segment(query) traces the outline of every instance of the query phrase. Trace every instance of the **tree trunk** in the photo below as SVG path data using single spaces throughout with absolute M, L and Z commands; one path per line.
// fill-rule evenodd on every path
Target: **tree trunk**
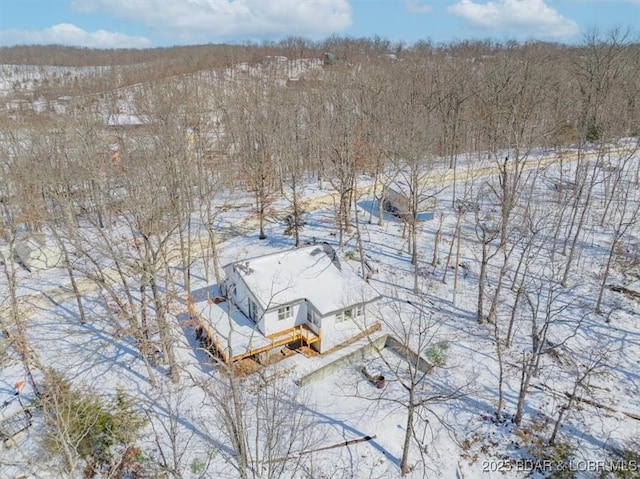
M 262 240 L 266 239 L 266 235 L 264 229 L 264 218 L 265 212 L 264 199 L 261 193 L 256 193 L 256 198 L 257 210 L 259 222 L 259 239 Z
M 496 417 L 498 421 L 502 421 L 503 397 L 504 375 L 503 353 L 502 346 L 500 338 L 498 321 L 494 322 L 494 337 L 499 368 L 498 383 L 498 401 L 496 411 Z
M 486 272 L 488 261 L 488 244 L 483 241 L 482 244 L 482 256 L 480 268 L 478 288 L 477 311 L 477 324 L 484 324 L 484 315 L 483 304 Z
M 414 399 L 415 392 L 413 387 L 410 387 L 409 394 L 409 401 L 407 411 L 407 417 L 405 435 L 403 445 L 403 449 L 400 467 L 403 477 L 412 471 L 409 465 L 409 460 L 411 440 L 413 436 L 414 418 L 413 419 L 415 405 L 414 403 Z
M 68 274 L 70 281 L 75 297 L 81 324 L 86 324 L 86 318 L 84 308 L 82 302 L 82 295 L 78 287 L 73 268 L 70 261 L 69 254 L 67 247 L 64 245 L 62 240 L 59 242 L 60 246 L 63 253 L 64 264 Z
M 516 414 L 513 422 L 520 427 L 523 416 L 525 399 L 528 392 L 530 380 L 532 375 L 531 372 L 531 358 L 527 358 L 523 352 L 523 355 L 521 381 L 518 397 L 517 403 Z
M 499 273 L 498 281 L 491 303 L 488 315 L 488 320 L 491 324 L 497 322 L 497 312 L 499 300 L 504 282 L 504 278 L 507 272 L 509 265 L 509 256 L 505 253 L 503 260 L 503 264 Z
M 151 289 L 155 308 L 163 355 L 169 366 L 169 376 L 172 382 L 176 383 L 179 379 L 179 373 L 173 348 L 173 341 L 169 325 L 167 321 L 161 296 L 158 288 L 156 274 L 154 270 L 149 273 L 149 282 Z
M 609 252 L 602 277 L 602 280 L 600 285 L 599 292 L 595 307 L 595 311 L 597 314 L 601 314 L 601 305 L 603 298 L 607 280 L 609 275 L 610 268 L 618 238 L 617 237 L 618 232 L 616 232 L 610 248 Z

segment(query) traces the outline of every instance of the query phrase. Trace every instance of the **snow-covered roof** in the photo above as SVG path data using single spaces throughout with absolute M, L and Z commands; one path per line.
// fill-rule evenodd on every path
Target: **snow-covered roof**
M 149 120 L 145 117 L 132 114 L 119 113 L 109 115 L 106 120 L 107 126 L 141 126 L 149 123 Z
M 235 265 L 235 270 L 264 309 L 269 310 L 281 305 L 293 303 L 306 299 L 323 316 L 356 304 L 366 303 L 380 297 L 379 293 L 361 278 L 352 267 L 337 258 L 337 254 L 329 245 L 319 244 L 250 259 L 225 266 L 226 269 Z
M 386 183 L 386 189 L 391 190 L 407 199 L 411 196 L 411 187 L 408 182 L 401 179 L 396 180 L 391 180 Z M 431 195 L 422 193 L 421 189 L 425 188 L 418 185 L 420 201 L 424 201 L 428 199 L 433 202 L 436 199 Z
M 229 309 L 229 304 L 225 302 L 218 304 L 208 301 L 204 301 L 194 306 L 200 318 L 204 320 L 210 329 L 209 333 L 226 355 L 230 358 L 245 354 L 249 351 L 269 345 L 270 341 L 261 334 L 254 323 L 241 312 L 234 308 Z

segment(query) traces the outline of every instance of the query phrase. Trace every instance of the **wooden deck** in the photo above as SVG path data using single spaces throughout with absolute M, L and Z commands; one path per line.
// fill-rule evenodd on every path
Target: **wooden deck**
M 252 357 L 279 347 L 298 341 L 300 341 L 307 346 L 317 343 L 321 338 L 321 329 L 318 335 L 306 325 L 298 325 L 286 330 L 266 336 L 269 341 L 269 344 L 235 355 L 229 359 L 224 348 L 220 346 L 216 338 L 212 338 L 215 347 L 218 353 L 227 364 L 230 360 L 234 362 L 247 358 Z
M 189 297 L 187 300 L 187 306 L 190 319 L 181 323 L 188 324 L 201 332 L 202 337 L 198 337 L 215 355 L 226 363 L 239 361 L 243 359 L 250 358 L 278 347 L 299 341 L 307 347 L 321 340 L 321 329 L 319 329 L 317 334 L 306 324 L 298 325 L 288 329 L 266 336 L 262 336 L 259 331 L 255 330 L 255 334 L 261 335 L 261 345 L 236 354 L 229 358 L 228 349 L 225 344 L 226 339 L 213 331 L 208 323 L 196 310 L 193 300 Z

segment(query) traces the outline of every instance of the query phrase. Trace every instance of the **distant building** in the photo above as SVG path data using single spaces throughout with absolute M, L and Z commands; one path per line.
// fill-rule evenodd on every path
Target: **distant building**
M 299 341 L 322 353 L 362 332 L 363 319 L 370 311 L 371 304 L 380 298 L 379 293 L 361 278 L 351 266 L 341 263 L 336 252 L 326 243 L 267 255 L 229 264 L 223 267 L 227 277 L 224 288 L 231 300 L 231 304 L 208 301 L 204 306 L 193 305 L 193 309 L 207 335 L 225 361 L 234 361 L 274 350 L 287 344 Z
M 14 259 L 18 260 L 28 271 L 41 270 L 48 269 L 60 266 L 62 259 L 62 254 L 60 248 L 47 242 L 44 235 L 33 234 L 29 236 L 25 236 L 15 241 L 14 248 Z
M 333 53 L 329 52 L 324 52 L 323 56 L 324 58 L 323 63 L 325 66 L 334 65 L 340 62 L 342 60 Z
M 404 219 L 410 217 L 412 209 L 411 206 L 411 193 L 410 186 L 405 182 L 401 180 L 389 183 L 385 186 L 382 200 L 384 209 L 399 217 Z M 432 220 L 435 215 L 436 200 L 434 196 L 424 195 L 419 195 L 416 213 L 416 219 L 420 221 L 428 220 Z

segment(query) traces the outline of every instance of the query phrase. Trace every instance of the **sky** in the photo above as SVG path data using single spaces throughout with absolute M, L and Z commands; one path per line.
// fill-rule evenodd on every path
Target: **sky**
M 467 39 L 524 40 L 534 39 L 578 44 L 588 30 L 595 28 L 604 32 L 616 27 L 630 28 L 637 39 L 639 33 L 636 27 L 640 20 L 640 1 L 548 0 L 0 0 L 0 45 L 31 44 L 59 44 L 98 48 L 138 48 L 192 44 L 276 41 L 289 36 L 300 36 L 313 40 L 320 40 L 334 34 L 352 37 L 370 37 L 376 35 L 394 42 L 414 43 L 419 40 L 430 40 L 436 43 L 453 42 Z

